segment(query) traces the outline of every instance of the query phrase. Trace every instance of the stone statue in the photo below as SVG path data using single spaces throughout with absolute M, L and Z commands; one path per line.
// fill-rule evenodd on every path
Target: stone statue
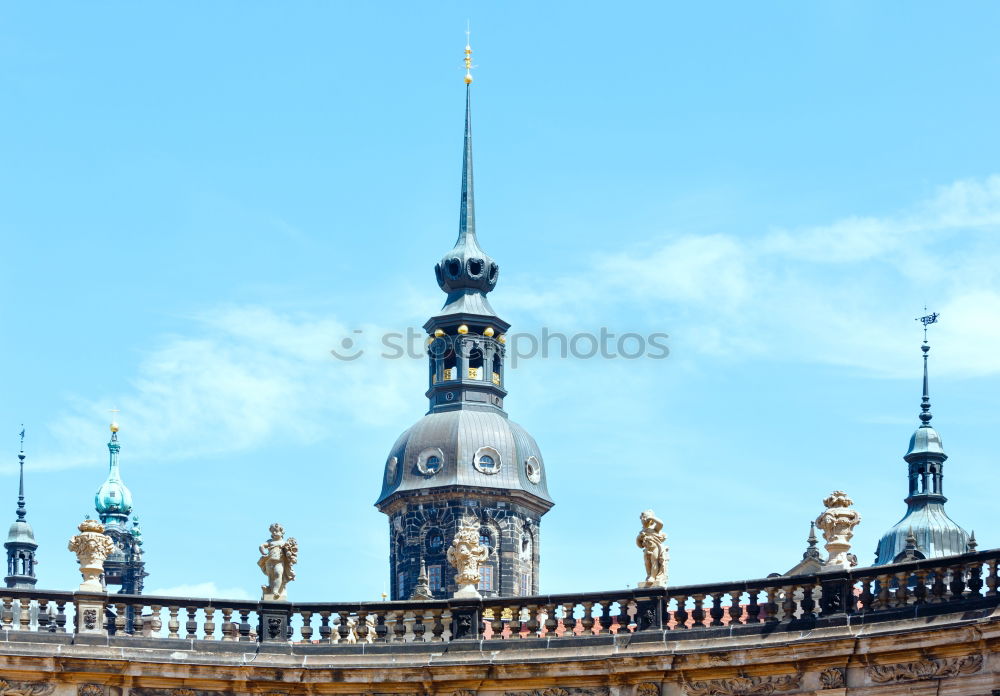
M 655 516 L 654 510 L 647 510 L 639 514 L 642 528 L 636 539 L 636 544 L 643 552 L 646 574 L 646 580 L 638 584 L 638 588 L 653 587 L 665 587 L 667 580 L 667 569 L 669 558 L 668 553 L 669 549 L 665 546 L 666 534 L 662 532 L 664 522 Z
M 447 561 L 457 570 L 456 579 L 457 589 L 453 596 L 457 598 L 482 598 L 476 587 L 480 580 L 479 565 L 488 559 L 489 549 L 479 544 L 479 523 L 475 517 L 463 517 L 460 522 L 459 529 L 447 553 Z
M 279 523 L 273 523 L 269 529 L 271 538 L 259 546 L 261 557 L 258 561 L 258 565 L 268 579 L 268 584 L 261 587 L 263 593 L 261 601 L 287 601 L 286 587 L 288 583 L 295 579 L 293 567 L 297 560 L 298 549 L 296 540 L 292 538 L 284 539 L 284 529 Z
M 842 491 L 835 491 L 822 502 L 827 509 L 816 520 L 816 527 L 822 530 L 826 549 L 829 555 L 823 564 L 823 570 L 848 570 L 857 562 L 849 552 L 851 546 L 850 542 L 853 536 L 853 528 L 861 522 L 861 515 L 850 507 L 854 502 Z
M 104 562 L 107 558 L 116 548 L 111 539 L 103 534 L 104 526 L 98 521 L 87 518 L 78 527 L 80 533 L 69 540 L 68 549 L 77 555 L 83 580 L 78 590 L 85 592 L 102 592 L 106 591 L 100 579 L 104 569 Z

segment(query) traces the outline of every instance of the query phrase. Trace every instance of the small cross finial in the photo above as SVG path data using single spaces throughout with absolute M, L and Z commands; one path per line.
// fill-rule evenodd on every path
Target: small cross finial
M 20 451 L 23 452 L 24 448 L 25 429 L 24 424 L 21 424 L 21 429 L 19 434 L 20 442 Z
M 469 24 L 467 20 L 467 31 L 466 29 L 467 43 L 465 49 L 464 65 L 466 70 L 466 75 L 464 79 L 465 84 L 470 85 L 473 80 L 471 73 L 471 69 L 476 66 L 473 66 L 471 56 L 472 52 L 470 40 L 470 33 Z

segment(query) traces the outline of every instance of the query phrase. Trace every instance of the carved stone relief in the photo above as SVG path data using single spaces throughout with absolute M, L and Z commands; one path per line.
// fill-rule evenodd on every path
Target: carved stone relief
M 609 696 L 610 692 L 608 687 L 551 687 L 546 689 L 526 691 L 511 691 L 505 692 L 504 696 Z
M 720 679 L 690 682 L 684 684 L 685 692 L 691 696 L 748 696 L 767 695 L 779 691 L 789 691 L 799 687 L 801 682 L 801 674 L 776 676 L 750 677 L 743 676 L 726 679 Z
M 829 668 L 822 671 L 819 676 L 819 681 L 823 689 L 841 688 L 846 686 L 846 673 L 844 668 Z
M 637 684 L 636 691 L 636 696 L 660 696 L 661 691 L 659 684 L 651 682 Z
M 98 684 L 89 683 L 85 684 L 80 684 L 77 688 L 78 696 L 105 696 L 106 692 L 106 686 Z
M 979 671 L 983 665 L 983 655 L 976 654 L 958 658 L 926 659 L 917 661 L 890 665 L 869 665 L 867 669 L 868 676 L 873 682 L 882 683 L 903 682 L 943 678 L 956 676 L 962 674 L 970 674 Z
M 0 696 L 45 696 L 52 693 L 56 685 L 52 683 L 29 681 L 0 680 Z

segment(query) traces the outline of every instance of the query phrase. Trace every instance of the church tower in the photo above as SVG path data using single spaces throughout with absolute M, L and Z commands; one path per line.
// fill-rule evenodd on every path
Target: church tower
M 104 585 L 119 585 L 121 594 L 141 594 L 146 575 L 142 553 L 142 540 L 137 518 L 130 519 L 132 508 L 132 494 L 121 479 L 119 460 L 120 445 L 118 439 L 119 425 L 113 422 L 110 426 L 111 438 L 108 444 L 110 463 L 108 477 L 95 494 L 95 507 L 106 533 L 115 545 L 115 549 L 104 563 Z
M 878 543 L 875 566 L 901 561 L 907 549 L 907 539 L 912 535 L 917 547 L 908 555 L 914 558 L 932 558 L 965 553 L 969 542 L 969 534 L 947 516 L 943 506 L 947 500 L 943 493 L 943 464 L 947 458 L 940 435 L 930 424 L 932 418 L 928 384 L 928 355 L 930 348 L 926 336 L 927 326 L 937 320 L 937 313 L 919 319 L 924 323 L 925 338 L 921 348 L 923 355 L 923 391 L 919 419 L 921 423 L 912 436 L 904 459 L 908 464 L 908 496 L 904 499 L 908 507 L 904 517 L 885 533 Z
M 31 525 L 26 521 L 26 512 L 24 490 L 24 467 L 25 455 L 23 445 L 24 431 L 22 427 L 21 436 L 21 447 L 18 456 L 20 469 L 19 484 L 19 493 L 16 514 L 17 518 L 11 525 L 7 540 L 4 545 L 7 553 L 7 566 L 8 570 L 5 580 L 6 587 L 18 589 L 32 589 L 37 581 L 35 570 L 37 545 Z
M 428 592 L 435 598 L 448 598 L 456 591 L 455 572 L 445 558 L 462 516 L 472 516 L 478 521 L 481 544 L 489 548 L 489 556 L 480 566 L 479 592 L 485 597 L 538 594 L 539 520 L 553 505 L 547 490 L 545 465 L 536 442 L 522 427 L 509 420 L 503 404 L 507 393 L 504 380 L 505 334 L 510 325 L 496 315 L 486 296 L 497 284 L 499 265 L 479 245 L 475 227 L 471 118 L 471 48 L 466 45 L 466 108 L 458 240 L 434 267 L 438 285 L 447 296 L 442 310 L 424 325 L 427 335 L 429 412 L 395 441 L 385 464 L 382 489 L 375 506 L 389 517 L 391 590 L 392 600 L 409 599 L 425 566 Z

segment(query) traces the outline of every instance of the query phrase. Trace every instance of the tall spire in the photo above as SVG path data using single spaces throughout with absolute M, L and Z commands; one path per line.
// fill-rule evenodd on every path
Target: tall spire
M 939 313 L 934 313 L 917 318 L 923 325 L 924 339 L 921 348 L 923 355 L 923 389 L 921 403 L 921 412 L 919 418 L 923 425 L 928 427 L 933 416 L 930 411 L 931 406 L 929 398 L 928 369 L 928 355 L 930 348 L 927 336 L 927 329 L 930 324 L 937 323 Z
M 25 430 L 23 424 L 20 433 L 20 450 L 18 455 L 20 468 L 19 479 L 19 490 L 18 503 L 16 512 L 18 521 L 25 521 L 26 517 L 26 512 L 24 492 L 24 462 L 25 458 L 24 447 L 24 440 Z
M 948 517 L 943 505 L 948 501 L 943 492 L 943 466 L 948 457 L 944 450 L 941 436 L 931 424 L 928 371 L 928 356 L 930 348 L 927 336 L 928 327 L 937 322 L 939 315 L 931 312 L 915 319 L 923 325 L 924 339 L 921 347 L 923 362 L 922 397 L 919 417 L 920 423 L 911 437 L 907 451 L 903 458 L 908 464 L 908 494 L 905 499 L 907 510 L 903 518 L 884 534 L 878 543 L 876 566 L 914 557 L 931 558 L 963 553 L 969 537 L 968 533 Z
M 466 74 L 464 79 L 466 86 L 466 99 L 464 143 L 460 211 L 459 236 L 460 243 L 468 236 L 475 237 L 475 222 L 474 199 L 472 145 L 471 118 L 471 84 L 473 80 L 471 73 L 472 66 L 471 59 L 472 50 L 468 42 L 465 49 L 465 61 Z
M 20 450 L 18 455 L 20 470 L 18 503 L 16 513 L 18 518 L 11 524 L 6 542 L 4 543 L 7 559 L 7 573 L 4 579 L 7 588 L 33 588 L 37 581 L 34 568 L 36 562 L 35 555 L 37 548 L 32 528 L 26 519 L 26 511 L 24 495 L 24 463 L 25 459 L 24 444 L 25 431 L 22 424 L 20 435 Z

